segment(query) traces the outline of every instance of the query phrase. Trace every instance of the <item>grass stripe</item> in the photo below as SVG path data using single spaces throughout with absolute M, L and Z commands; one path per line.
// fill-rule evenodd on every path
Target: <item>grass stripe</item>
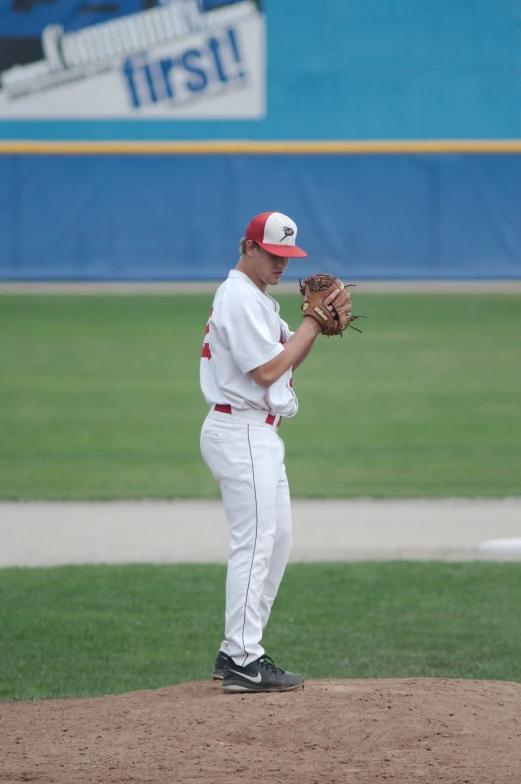
M 302 672 L 309 678 L 438 677 L 521 681 L 519 662 L 519 640 L 521 633 L 521 564 L 510 563 L 393 563 L 299 564 L 289 565 L 262 643 L 280 666 Z M 132 565 L 0 570 L 0 700 L 85 696 L 159 687 L 208 677 L 223 635 L 225 567 L 202 565 Z
M 300 405 L 298 416 L 281 424 L 290 486 L 294 497 L 462 497 L 518 495 L 521 472 L 521 368 L 518 337 L 521 332 L 520 295 L 375 295 L 355 293 L 355 311 L 368 314 L 363 336 L 352 331 L 341 339 L 320 339 L 308 359 L 294 376 Z M 13 499 L 216 498 L 219 492 L 199 453 L 199 433 L 207 408 L 198 386 L 201 347 L 212 295 L 189 296 L 0 296 L 0 498 Z M 279 295 L 283 317 L 295 328 L 301 320 L 298 296 Z

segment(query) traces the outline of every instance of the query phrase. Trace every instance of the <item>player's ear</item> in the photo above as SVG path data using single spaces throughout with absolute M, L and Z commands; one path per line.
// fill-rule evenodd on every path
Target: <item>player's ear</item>
M 256 242 L 252 240 L 248 239 L 246 241 L 245 247 L 246 255 L 250 258 L 252 258 L 255 254 L 258 249 L 258 246 Z

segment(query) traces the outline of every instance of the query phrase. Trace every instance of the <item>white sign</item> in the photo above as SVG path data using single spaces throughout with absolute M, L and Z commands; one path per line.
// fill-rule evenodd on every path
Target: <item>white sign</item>
M 171 0 L 161 6 L 68 33 L 59 25 L 47 25 L 42 34 L 43 61 L 16 66 L 0 74 L 0 119 L 33 119 L 114 118 L 139 119 L 222 119 L 261 118 L 265 116 L 266 63 L 265 58 L 265 18 L 253 0 L 246 0 L 203 12 L 197 0 Z

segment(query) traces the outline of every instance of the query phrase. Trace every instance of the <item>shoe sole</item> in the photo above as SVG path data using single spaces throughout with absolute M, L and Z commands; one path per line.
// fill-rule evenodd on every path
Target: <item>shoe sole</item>
M 304 687 L 304 682 L 290 686 L 257 688 L 243 685 L 241 684 L 235 684 L 223 685 L 222 689 L 224 693 L 260 693 L 279 692 L 295 690 Z
M 212 675 L 213 680 L 220 680 L 222 681 L 224 677 L 224 675 L 220 673 L 215 673 L 215 671 Z

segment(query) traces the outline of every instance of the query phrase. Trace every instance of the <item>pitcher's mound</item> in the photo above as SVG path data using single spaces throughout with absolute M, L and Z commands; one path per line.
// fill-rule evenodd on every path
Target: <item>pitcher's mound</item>
M 345 782 L 371 784 L 382 781 L 464 784 L 519 784 L 521 777 L 521 683 L 425 679 L 400 680 L 337 680 L 308 681 L 302 690 L 278 694 L 224 695 L 218 682 L 194 682 L 174 687 L 97 698 L 0 704 L 0 782 L 33 781 L 39 784 L 121 783 L 238 784 L 299 784 Z

